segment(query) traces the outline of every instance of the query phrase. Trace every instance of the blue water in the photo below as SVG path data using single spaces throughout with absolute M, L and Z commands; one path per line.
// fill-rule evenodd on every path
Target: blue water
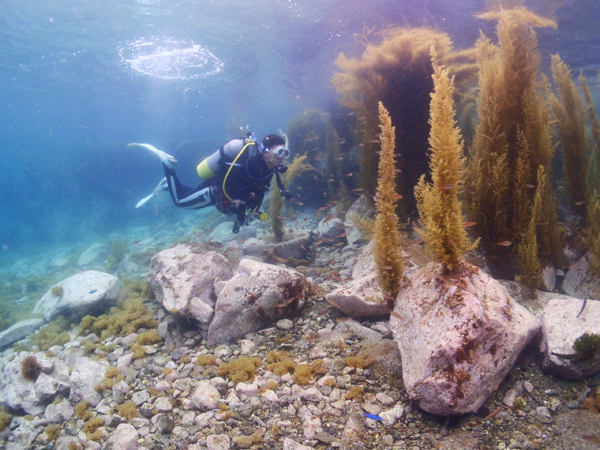
M 0 8 L 0 265 L 62 247 L 79 247 L 134 226 L 158 222 L 156 209 L 134 209 L 135 203 L 152 191 L 163 174 L 157 160 L 146 153 L 126 149 L 129 142 L 149 142 L 179 158 L 178 172 L 185 183 L 196 184 L 195 165 L 229 138 L 228 124 L 233 119 L 261 136 L 285 127 L 289 119 L 309 108 L 331 109 L 338 101 L 330 80 L 335 71 L 334 60 L 340 52 L 358 57 L 365 48 L 355 44 L 354 33 L 361 33 L 364 26 L 428 26 L 448 32 L 458 49 L 474 45 L 481 29 L 491 37 L 496 24 L 475 19 L 472 15 L 485 9 L 486 1 L 408 0 L 207 1 L 113 0 L 98 1 L 2 0 Z M 600 57 L 599 6 L 597 0 L 565 1 L 526 1 L 528 8 L 557 20 L 560 29 L 537 31 L 545 69 L 549 66 L 549 54 L 559 52 L 575 73 L 584 69 L 596 96 Z M 158 214 L 182 214 L 172 208 Z

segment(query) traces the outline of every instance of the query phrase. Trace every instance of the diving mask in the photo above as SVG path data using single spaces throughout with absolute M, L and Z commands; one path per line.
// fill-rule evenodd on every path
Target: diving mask
M 288 158 L 290 155 L 290 150 L 287 148 L 283 147 L 279 147 L 271 151 L 279 157 L 284 158 Z

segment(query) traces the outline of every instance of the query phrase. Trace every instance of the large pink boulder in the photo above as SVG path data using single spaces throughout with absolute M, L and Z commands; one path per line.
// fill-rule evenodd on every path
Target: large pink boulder
M 258 330 L 272 323 L 291 309 L 298 308 L 306 301 L 312 291 L 312 286 L 303 275 L 294 270 L 285 268 L 248 259 L 242 259 L 239 264 L 237 273 L 228 281 L 219 294 L 215 308 L 215 314 L 208 331 L 208 341 L 209 345 L 227 342 L 236 338 L 242 337 L 249 332 Z
M 152 267 L 146 277 L 152 288 L 157 300 L 161 303 L 166 310 L 175 314 L 196 320 L 202 326 L 206 328 L 214 316 L 214 306 L 216 301 L 215 282 L 229 280 L 233 275 L 233 271 L 227 259 L 223 256 L 213 251 L 201 254 L 193 253 L 190 245 L 179 245 L 159 253 L 152 258 Z
M 539 323 L 531 313 L 513 300 L 503 286 L 475 266 L 462 262 L 456 274 L 447 274 L 440 264 L 430 263 L 418 272 L 408 288 L 399 293 L 390 321 L 391 330 L 401 353 L 404 384 L 411 399 L 417 402 L 422 409 L 433 414 L 444 416 L 476 412 L 498 386 L 514 364 L 520 352 L 540 329 Z

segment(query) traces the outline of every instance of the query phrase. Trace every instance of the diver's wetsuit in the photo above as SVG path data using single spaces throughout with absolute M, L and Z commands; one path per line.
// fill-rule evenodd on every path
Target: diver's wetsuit
M 223 213 L 236 213 L 238 224 L 243 224 L 245 220 L 245 210 L 258 211 L 271 182 L 272 177 L 277 169 L 268 169 L 262 155 L 256 149 L 261 144 L 256 144 L 248 147 L 237 161 L 229 174 L 224 190 L 233 201 L 229 200 L 223 193 L 223 181 L 233 161 L 227 159 L 222 146 L 221 153 L 222 157 L 215 177 L 205 181 L 195 188 L 182 185 L 173 169 L 163 164 L 170 194 L 176 206 L 188 209 L 198 209 L 210 206 L 215 206 Z M 226 144 L 239 146 L 241 141 L 241 149 L 244 144 L 244 140 L 233 140 Z

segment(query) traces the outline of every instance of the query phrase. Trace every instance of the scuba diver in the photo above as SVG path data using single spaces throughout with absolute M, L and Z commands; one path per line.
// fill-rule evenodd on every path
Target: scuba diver
M 251 218 L 256 216 L 262 221 L 267 221 L 268 215 L 259 211 L 266 191 L 269 189 L 274 173 L 282 196 L 289 199 L 290 197 L 281 180 L 280 175 L 288 170 L 283 164 L 284 160 L 289 157 L 290 151 L 287 147 L 287 140 L 275 134 L 267 135 L 259 144 L 251 132 L 246 139 L 236 139 L 229 141 L 213 154 L 202 161 L 197 167 L 197 172 L 203 182 L 195 188 L 182 185 L 173 169 L 177 159 L 149 144 L 132 143 L 127 147 L 141 147 L 157 155 L 163 164 L 165 176 L 151 195 L 138 202 L 136 208 L 141 206 L 153 197 L 163 191 L 168 190 L 176 207 L 191 209 L 199 209 L 214 205 L 223 214 L 235 214 L 236 218 L 232 232 L 237 234 L 241 226 L 248 225 Z

